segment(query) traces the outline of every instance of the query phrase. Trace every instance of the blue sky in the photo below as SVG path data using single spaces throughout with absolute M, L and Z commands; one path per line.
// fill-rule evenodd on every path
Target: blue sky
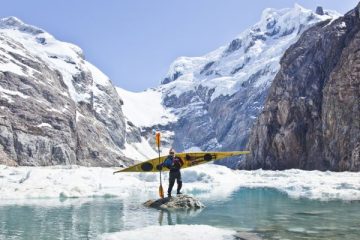
M 235 0 L 96 0 L 63 0 L 59 1 L 41 0 L 13 0 L 1 2 L 0 17 L 15 16 L 27 23 L 43 28 L 60 40 L 74 43 L 80 46 L 84 51 L 86 59 L 94 64 L 110 77 L 114 84 L 128 90 L 139 91 L 158 85 L 166 73 L 171 62 L 179 56 L 200 56 L 221 46 L 226 44 L 245 29 L 258 21 L 264 8 L 270 7 L 275 8 L 293 7 L 297 3 L 309 9 L 315 9 L 317 5 L 344 13 L 356 6 L 358 0 L 253 0 L 249 1 Z

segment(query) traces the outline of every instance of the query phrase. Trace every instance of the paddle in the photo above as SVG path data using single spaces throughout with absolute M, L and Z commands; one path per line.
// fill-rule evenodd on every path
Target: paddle
M 161 162 L 160 163 L 161 159 L 160 161 L 160 132 L 157 132 L 156 135 L 156 142 L 158 150 L 159 158 L 159 166 Z M 159 168 L 160 176 L 160 181 L 159 192 L 159 196 L 162 198 L 164 198 L 164 193 L 162 185 L 162 179 L 161 172 L 161 168 Z

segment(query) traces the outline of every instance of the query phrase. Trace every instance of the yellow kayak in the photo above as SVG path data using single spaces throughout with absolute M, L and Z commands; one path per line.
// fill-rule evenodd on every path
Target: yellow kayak
M 235 151 L 231 152 L 206 152 L 184 153 L 178 153 L 175 155 L 183 160 L 184 164 L 182 167 L 182 169 L 198 165 L 212 161 L 234 156 L 246 154 L 250 154 L 250 151 Z M 129 167 L 127 168 L 116 171 L 113 173 L 124 172 L 157 172 L 161 169 L 157 166 L 164 161 L 168 156 L 161 156 L 160 159 L 158 158 L 151 159 Z M 169 168 L 164 167 L 160 170 L 165 171 L 169 171 Z

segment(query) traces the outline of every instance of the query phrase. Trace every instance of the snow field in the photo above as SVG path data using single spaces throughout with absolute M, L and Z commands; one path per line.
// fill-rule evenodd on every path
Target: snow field
M 162 104 L 162 93 L 159 91 L 151 89 L 141 92 L 137 93 L 124 90 L 125 89 L 117 88 L 116 89 L 119 95 L 124 101 L 123 110 L 125 116 L 134 124 L 139 127 L 149 127 L 160 124 L 161 125 L 166 125 L 167 123 L 177 121 L 177 119 L 174 114 L 171 113 L 169 109 L 165 109 L 165 108 Z

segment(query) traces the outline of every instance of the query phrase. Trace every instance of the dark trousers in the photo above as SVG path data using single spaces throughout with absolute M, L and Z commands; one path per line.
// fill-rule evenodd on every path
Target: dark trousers
M 169 180 L 168 195 L 171 195 L 172 189 L 174 185 L 175 181 L 176 179 L 177 181 L 177 193 L 179 193 L 181 189 L 182 185 L 182 182 L 181 175 L 180 171 L 170 171 L 169 176 Z

